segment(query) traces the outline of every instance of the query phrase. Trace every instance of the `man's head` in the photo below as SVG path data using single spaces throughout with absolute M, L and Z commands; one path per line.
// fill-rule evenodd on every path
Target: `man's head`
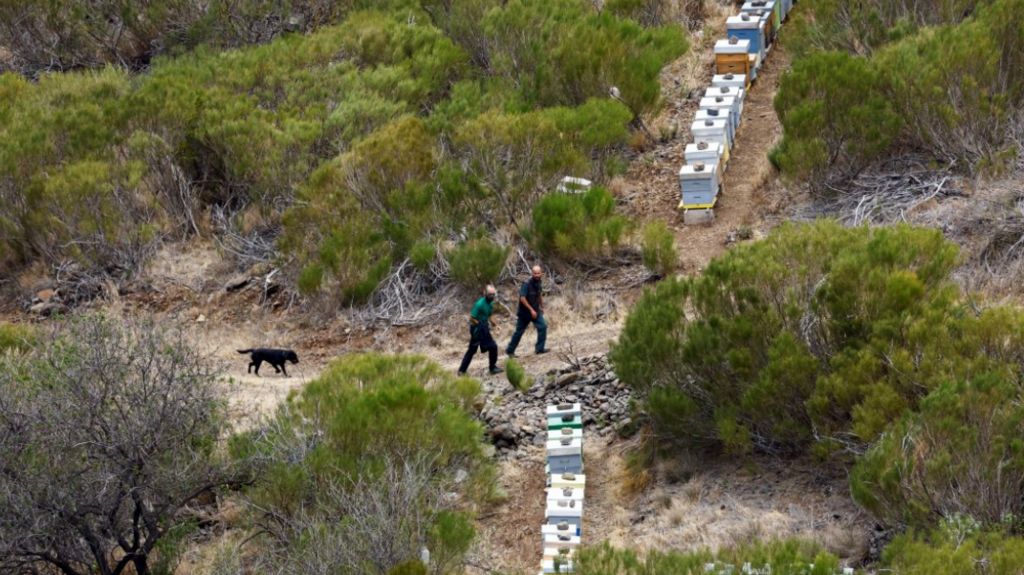
M 540 266 L 533 266 L 531 271 L 531 275 L 532 279 L 539 282 L 542 278 L 542 270 Z
M 485 288 L 484 293 L 485 297 L 489 302 L 494 300 L 496 296 L 496 288 L 492 284 L 488 284 Z

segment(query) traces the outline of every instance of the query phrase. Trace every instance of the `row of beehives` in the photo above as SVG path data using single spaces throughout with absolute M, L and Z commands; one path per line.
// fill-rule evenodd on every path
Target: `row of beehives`
M 545 521 L 541 528 L 543 549 L 541 573 L 572 573 L 574 555 L 581 542 L 585 482 L 583 463 L 583 429 L 581 404 L 575 403 L 554 405 L 546 407 L 547 427 L 546 456 L 547 460 L 546 471 L 547 480 Z
M 712 218 L 722 186 L 722 173 L 726 168 L 741 120 L 744 99 L 751 82 L 755 80 L 765 58 L 773 45 L 776 33 L 792 7 L 793 0 L 756 0 L 743 3 L 740 14 L 727 18 L 727 38 L 716 42 L 714 49 L 715 57 L 715 74 L 709 87 L 700 101 L 700 106 L 691 128 L 693 143 L 687 145 L 684 154 L 684 163 L 679 173 L 681 196 L 679 208 L 683 210 L 685 222 L 707 221 Z
M 735 575 L 737 572 L 733 564 L 715 562 L 705 564 L 704 569 L 704 574 L 715 575 Z M 773 571 L 771 564 L 765 564 L 760 567 L 755 567 L 750 563 L 745 563 L 738 571 L 738 575 L 772 575 Z M 815 564 L 811 563 L 801 567 L 799 573 L 802 575 L 813 575 L 821 573 L 829 573 L 829 575 L 840 575 L 833 570 L 825 571 L 820 566 L 816 569 Z M 850 568 L 842 568 L 841 575 L 854 575 L 854 569 Z M 787 565 L 792 570 L 794 565 Z

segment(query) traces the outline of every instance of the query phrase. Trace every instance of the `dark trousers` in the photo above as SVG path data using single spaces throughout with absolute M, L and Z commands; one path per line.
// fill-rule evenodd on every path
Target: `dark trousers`
M 542 351 L 545 347 L 547 326 L 542 313 L 538 313 L 536 319 L 522 315 L 518 316 L 516 328 L 511 340 L 506 350 L 506 354 L 513 354 L 518 346 L 522 337 L 530 323 L 533 323 L 537 331 L 537 339 L 535 347 L 535 351 Z
M 470 340 L 468 349 L 464 356 L 459 369 L 459 373 L 465 373 L 468 369 L 471 361 L 478 349 L 489 352 L 489 367 L 493 369 L 496 365 L 498 356 L 498 348 L 492 336 L 488 325 L 482 323 L 477 325 L 470 325 Z

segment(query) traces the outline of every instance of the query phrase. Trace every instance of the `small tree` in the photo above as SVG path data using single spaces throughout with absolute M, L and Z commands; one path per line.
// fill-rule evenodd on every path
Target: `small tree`
M 471 289 L 478 290 L 485 284 L 496 280 L 504 267 L 509 253 L 509 249 L 498 245 L 490 240 L 483 239 L 469 241 L 456 247 L 449 255 L 449 261 L 451 268 L 451 274 L 454 280 Z
M 66 575 L 149 573 L 153 547 L 180 522 L 181 512 L 198 497 L 220 486 L 235 484 L 244 479 L 241 470 L 218 459 L 215 446 L 223 428 L 223 402 L 216 385 L 217 374 L 181 333 L 164 330 L 153 323 L 123 324 L 95 316 L 72 322 L 66 329 L 28 354 L 0 359 L 0 571 L 24 573 L 60 572 Z
M 653 222 L 644 227 L 642 233 L 642 253 L 644 265 L 653 273 L 663 277 L 667 276 L 672 273 L 677 264 L 678 256 L 675 247 L 675 238 L 664 222 Z

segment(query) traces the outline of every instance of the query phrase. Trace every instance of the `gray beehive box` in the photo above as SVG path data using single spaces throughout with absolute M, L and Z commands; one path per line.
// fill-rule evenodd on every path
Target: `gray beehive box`
M 719 190 L 719 182 L 717 165 L 698 162 L 691 165 L 684 165 L 679 172 L 679 177 L 681 192 L 681 199 L 680 208 L 685 210 L 692 209 L 708 209 L 715 206 Z
M 727 86 L 711 86 L 705 90 L 703 98 L 731 97 L 735 98 L 736 111 L 738 123 L 742 123 L 742 118 L 743 106 L 746 94 L 746 90 L 742 88 Z
M 734 142 L 736 130 L 738 129 L 739 119 L 737 109 L 737 102 L 735 97 L 723 96 L 716 96 L 714 97 L 707 97 L 701 98 L 699 105 L 700 109 L 717 109 L 725 111 L 728 115 L 730 142 Z
M 684 159 L 686 164 L 694 164 L 698 162 L 702 162 L 706 164 L 714 164 L 719 166 L 720 173 L 723 168 L 722 164 L 723 150 L 720 144 L 716 142 L 699 141 L 693 143 L 687 144 L 684 153 Z
M 546 444 L 547 450 L 547 464 L 549 473 L 554 474 L 570 473 L 577 474 L 583 472 L 582 438 L 571 438 L 567 438 L 548 440 Z
M 711 86 L 716 87 L 728 87 L 746 89 L 747 79 L 746 75 L 740 74 L 715 74 L 712 79 Z

